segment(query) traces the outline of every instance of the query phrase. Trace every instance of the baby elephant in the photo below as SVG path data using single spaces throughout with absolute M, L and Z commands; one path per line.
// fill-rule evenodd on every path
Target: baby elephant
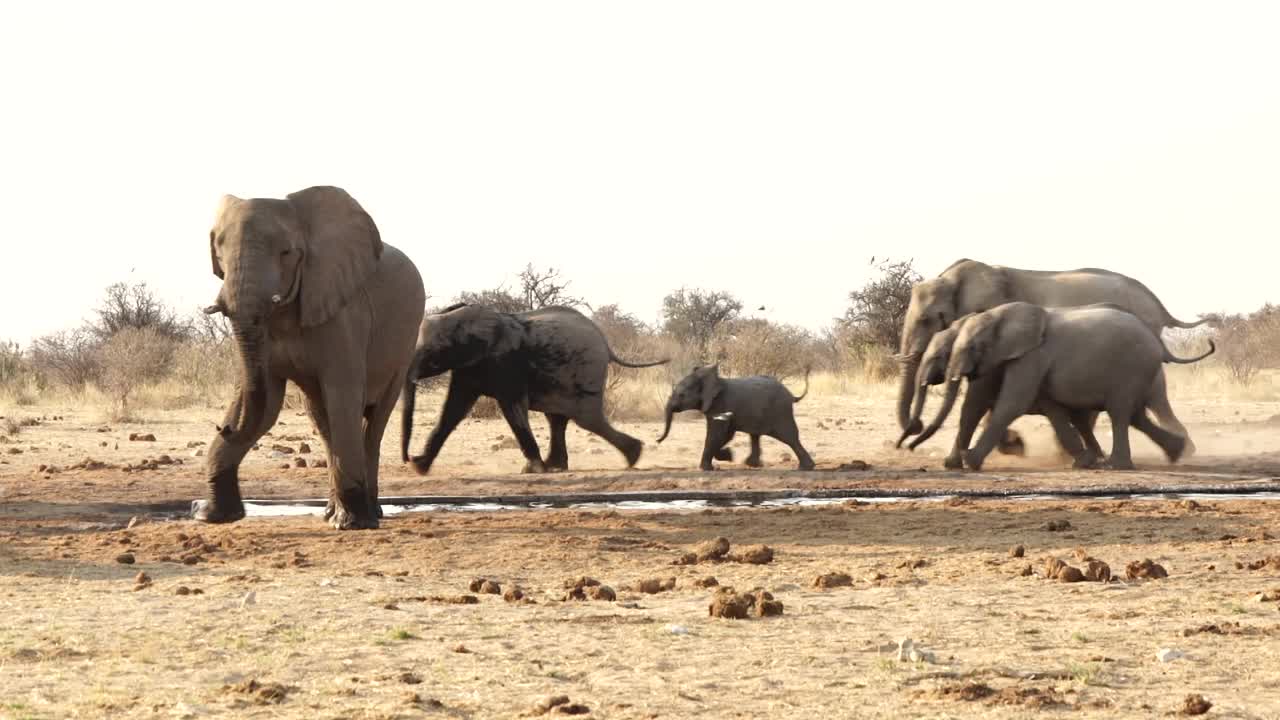
M 809 368 L 805 374 L 805 391 L 797 398 L 776 378 L 761 375 L 739 378 L 721 378 L 718 363 L 695 369 L 675 385 L 666 406 L 664 431 L 658 442 L 662 442 L 669 434 L 674 413 L 689 410 L 700 410 L 706 418 L 706 437 L 700 467 L 704 471 L 714 470 L 712 459 L 732 461 L 732 452 L 724 446 L 740 431 L 751 435 L 751 453 L 744 463 L 751 467 L 760 467 L 760 436 L 767 435 L 787 444 L 797 455 L 800 470 L 812 470 L 815 465 L 813 459 L 801 444 L 792 406 L 808 394 Z

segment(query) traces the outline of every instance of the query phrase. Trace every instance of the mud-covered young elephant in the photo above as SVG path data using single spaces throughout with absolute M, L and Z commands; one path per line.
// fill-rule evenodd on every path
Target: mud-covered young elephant
M 1159 337 L 1136 316 L 1113 304 L 1051 309 L 1023 302 L 1006 303 L 967 319 L 958 332 L 946 370 L 947 396 L 929 432 L 941 425 L 954 403 L 961 379 L 1000 377 L 989 421 L 973 448 L 965 453 L 964 464 L 976 471 L 1013 421 L 1037 406 L 1048 418 L 1059 437 L 1085 467 L 1097 460 L 1078 443 L 1077 430 L 1090 448 L 1098 447 L 1091 428 L 1069 425 L 1073 413 L 1106 411 L 1112 424 L 1113 438 L 1110 466 L 1114 469 L 1133 469 L 1128 434 L 1130 425 L 1146 434 L 1165 452 L 1171 463 L 1177 461 L 1185 449 L 1186 439 L 1157 426 L 1146 414 L 1147 408 L 1168 400 L 1153 397 L 1153 391 L 1162 391 L 1165 385 L 1155 382 L 1164 362 L 1185 364 L 1197 362 L 1215 352 L 1213 341 L 1201 356 L 1185 359 L 1171 355 Z
M 668 359 L 642 363 L 619 360 L 595 322 L 573 308 L 556 306 L 514 314 L 498 312 L 486 307 L 460 303 L 423 318 L 407 376 L 402 407 L 402 458 L 425 476 L 448 437 L 482 395 L 496 399 L 526 459 L 525 472 L 541 473 L 569 468 L 565 432 L 569 421 L 605 439 L 624 455 L 628 467 L 634 466 L 642 453 L 643 442 L 615 429 L 607 420 L 602 402 L 609 362 L 635 369 L 666 364 Z M 450 371 L 449 387 L 439 421 L 429 434 L 423 454 L 409 458 L 417 381 Z M 530 410 L 544 412 L 550 427 L 550 449 L 543 461 L 527 418 Z
M 208 239 L 213 272 L 223 283 L 215 301 L 205 312 L 228 315 L 242 363 L 237 395 L 210 446 L 207 459 L 208 497 L 195 508 L 194 517 L 205 522 L 234 522 L 246 515 L 239 488 L 238 467 L 250 448 L 275 423 L 284 399 L 286 381 L 293 381 L 303 392 L 308 412 L 327 449 L 331 484 L 325 517 L 338 529 L 373 528 L 378 526 L 378 466 L 380 441 L 401 389 L 425 303 L 424 284 L 414 264 L 400 250 L 383 243 L 375 223 L 355 199 L 338 187 L 314 186 L 289 195 L 285 199 L 223 197 Z
M 897 412 L 900 429 L 911 435 L 919 433 L 923 425 L 910 422 L 910 411 L 917 386 L 916 377 L 921 357 L 931 337 L 963 315 L 985 311 L 1004 303 L 1022 301 L 1049 308 L 1062 308 L 1104 303 L 1112 303 L 1132 313 L 1159 339 L 1162 328 L 1194 328 L 1209 321 L 1184 322 L 1172 317 L 1155 294 L 1139 281 L 1125 275 L 1099 268 L 1086 268 L 1064 271 L 1039 271 L 992 265 L 970 259 L 961 259 L 952 264 L 937 277 L 915 284 L 903 324 L 899 360 L 901 367 Z M 1160 423 L 1187 439 L 1186 456 L 1194 453 L 1194 444 L 1182 423 L 1172 413 L 1159 416 Z
M 808 394 L 809 370 L 805 371 L 805 390 L 796 397 L 776 378 L 762 375 L 734 378 L 720 377 L 718 363 L 696 368 L 675 384 L 666 405 L 664 430 L 657 442 L 662 443 L 670 433 L 674 413 L 690 410 L 699 410 L 706 418 L 706 435 L 700 466 L 703 471 L 715 470 L 712 460 L 732 461 L 732 451 L 725 447 L 738 431 L 750 435 L 751 451 L 744 463 L 750 467 L 761 467 L 761 435 L 772 437 L 789 446 L 796 455 L 800 470 L 813 470 L 815 463 L 800 441 L 793 407 Z

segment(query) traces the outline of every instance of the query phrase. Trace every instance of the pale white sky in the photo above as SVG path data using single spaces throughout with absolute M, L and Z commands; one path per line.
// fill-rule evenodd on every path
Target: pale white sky
M 1097 265 L 1139 277 L 1183 320 L 1210 310 L 1246 311 L 1280 296 L 1275 278 L 1280 224 L 1280 3 L 1090 2 L 590 2 L 50 2 L 6 3 L 0 13 L 0 184 L 4 216 L 0 270 L 0 338 L 19 339 L 77 324 L 113 280 L 145 280 L 183 309 L 207 303 L 218 288 L 208 263 L 207 230 L 219 195 L 275 196 L 318 183 L 344 186 L 372 213 L 387 241 L 411 255 L 435 298 L 495 285 L 530 262 L 561 268 L 579 294 L 596 304 L 614 302 L 652 322 L 665 292 L 682 285 L 729 290 L 773 319 L 819 328 L 844 310 L 847 292 L 868 278 L 870 256 L 913 257 L 928 277 L 960 257 L 1043 270 Z

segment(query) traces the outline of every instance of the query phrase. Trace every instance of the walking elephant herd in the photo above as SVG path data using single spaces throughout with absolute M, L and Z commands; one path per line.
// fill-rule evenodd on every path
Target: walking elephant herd
M 194 513 L 205 522 L 232 522 L 245 517 L 237 470 L 249 450 L 277 421 L 288 380 L 296 383 L 328 452 L 331 484 L 325 518 L 338 529 L 372 528 L 379 524 L 378 473 L 381 440 L 398 398 L 402 409 L 401 459 L 425 476 L 449 436 L 482 395 L 496 400 L 525 457 L 524 472 L 541 473 L 569 468 L 565 432 L 570 420 L 614 445 L 630 468 L 639 460 L 644 444 L 610 425 L 603 406 L 608 364 L 637 368 L 666 364 L 668 359 L 632 363 L 616 356 L 598 326 L 573 308 L 552 307 L 512 315 L 463 302 L 427 315 L 422 277 L 408 256 L 382 241 L 376 224 L 355 199 L 338 187 L 316 186 L 277 199 L 222 197 L 209 237 L 212 271 L 223 283 L 214 303 L 204 311 L 228 316 L 243 365 L 236 395 L 207 453 L 208 494 Z M 1198 326 L 1172 317 L 1155 294 L 1137 280 L 1095 267 L 1059 272 L 1015 269 L 964 259 L 914 287 L 902 330 L 897 414 L 902 436 L 914 448 L 937 432 L 953 408 L 962 380 L 968 380 L 956 437 L 945 467 L 979 469 L 992 449 L 1017 453 L 1022 441 L 1008 426 L 1023 414 L 1043 415 L 1077 467 L 1133 468 L 1128 442 L 1130 426 L 1149 436 L 1173 462 L 1195 450 L 1190 438 L 1169 404 L 1163 362 L 1194 363 L 1215 351 L 1185 359 L 1172 356 L 1161 340 L 1162 329 Z M 772 437 L 790 446 L 802 471 L 816 467 L 800 440 L 793 407 L 809 390 L 796 397 L 773 377 L 722 378 L 717 364 L 695 368 L 675 385 L 666 406 L 664 440 L 676 412 L 695 410 L 706 416 L 706 437 L 699 466 L 703 471 L 732 458 L 727 445 L 739 431 L 750 436 L 749 466 L 760 466 L 760 437 Z M 421 455 L 410 455 L 417 382 L 450 372 L 444 406 Z M 550 427 L 550 446 L 544 458 L 529 425 L 529 411 L 544 412 Z M 1105 458 L 1093 431 L 1099 412 L 1108 413 L 1113 434 L 1110 458 Z M 945 384 L 945 398 L 928 428 L 922 422 L 927 389 Z M 975 444 L 969 444 L 983 416 L 987 421 Z

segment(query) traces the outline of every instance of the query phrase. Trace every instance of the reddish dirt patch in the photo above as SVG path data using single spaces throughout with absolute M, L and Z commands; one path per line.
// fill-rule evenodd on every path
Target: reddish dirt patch
M 655 594 L 668 591 L 675 589 L 677 581 L 675 577 L 669 577 L 667 578 L 650 578 L 639 581 L 632 586 L 633 591 L 647 594 Z
M 813 587 L 824 589 L 840 587 L 848 587 L 853 585 L 853 579 L 849 574 L 832 572 L 816 577 L 813 582 Z
M 1202 695 L 1198 694 L 1190 694 L 1185 697 L 1182 705 L 1178 712 L 1183 715 L 1190 716 L 1196 716 L 1206 714 L 1213 706 L 1211 702 Z
M 277 683 L 261 683 L 255 679 L 250 679 L 237 684 L 225 686 L 223 691 L 237 694 L 250 696 L 253 703 L 259 705 L 266 705 L 279 704 L 285 701 L 290 693 L 295 692 L 298 688 L 291 686 L 287 686 Z
M 732 561 L 749 564 L 769 564 L 774 558 L 774 551 L 769 547 L 765 545 L 753 545 L 748 546 L 729 556 Z
M 758 589 L 740 595 L 731 587 L 721 587 L 713 598 L 709 608 L 709 616 L 730 619 L 745 619 L 753 617 L 781 616 L 784 611 L 783 603 L 774 599 L 772 594 L 762 589 Z

